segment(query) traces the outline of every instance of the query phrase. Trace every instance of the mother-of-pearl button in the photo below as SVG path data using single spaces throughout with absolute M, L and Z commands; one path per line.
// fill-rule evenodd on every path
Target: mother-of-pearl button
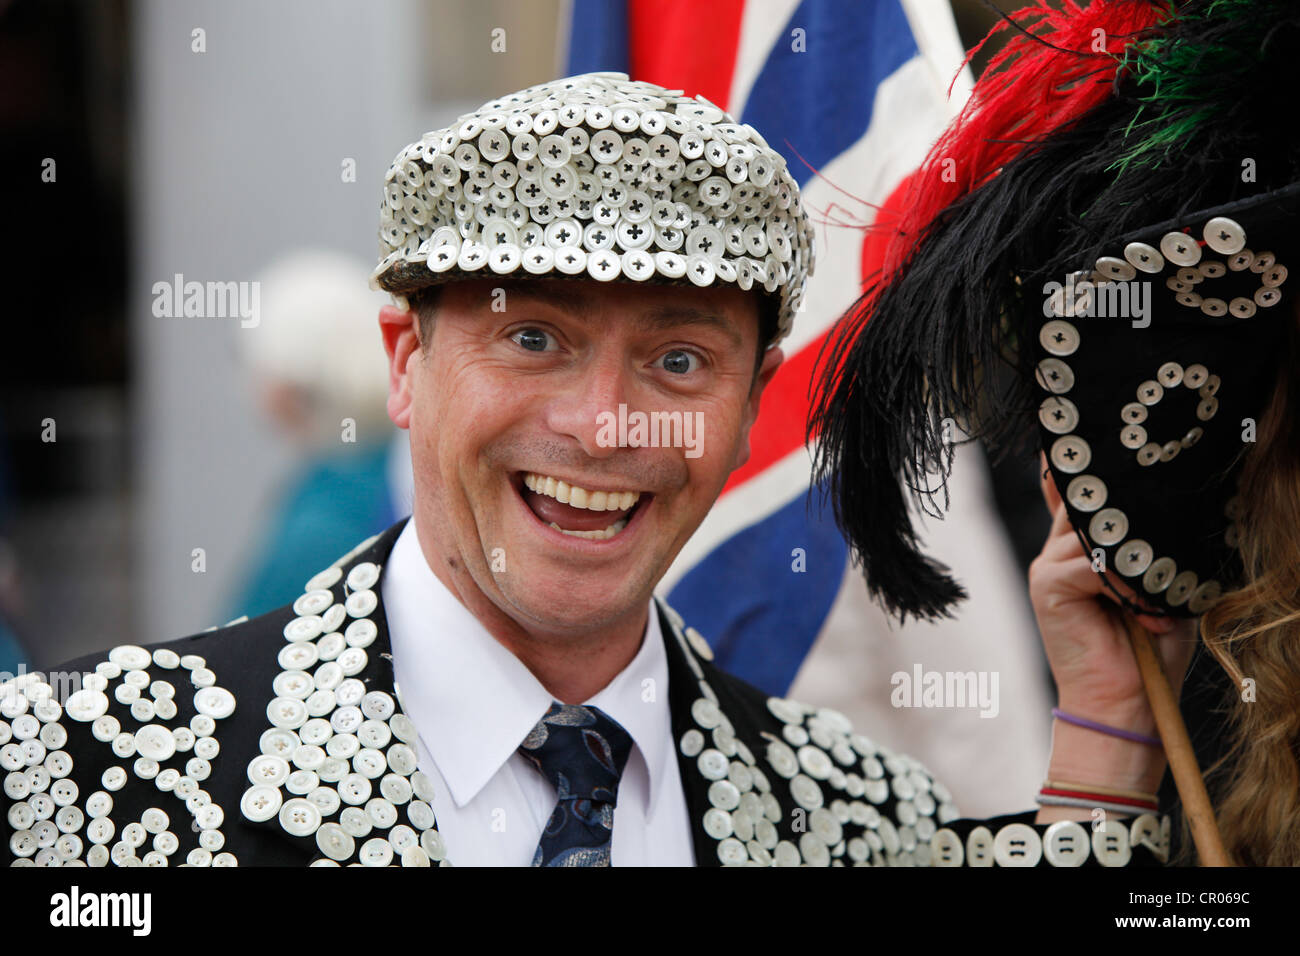
M 1179 606 L 1187 601 L 1199 583 L 1199 579 L 1195 572 L 1187 570 L 1176 575 L 1170 584 L 1166 597 L 1167 602 L 1172 606 Z
M 360 673 L 366 666 L 368 659 L 366 651 L 358 647 L 350 647 L 340 655 L 336 662 L 344 674 L 350 677 Z
M 345 608 L 342 603 L 334 603 L 321 617 L 322 625 L 322 632 L 328 635 L 335 632 L 341 627 L 347 616 Z
M 277 698 L 291 698 L 303 700 L 316 690 L 312 675 L 302 670 L 282 670 L 273 680 L 272 689 Z
M 334 660 L 346 649 L 347 645 L 343 634 L 336 632 L 325 635 L 315 644 L 319 660 L 324 661 Z
M 93 690 L 88 690 L 83 687 L 69 696 L 66 702 L 65 711 L 72 719 L 81 722 L 92 722 L 105 715 L 109 706 L 109 698 L 101 692 Z
M 328 721 L 320 719 L 333 711 L 336 705 L 336 698 L 332 691 L 318 688 L 307 697 L 305 704 L 308 714 L 314 719 L 319 719 L 328 732 L 329 726 Z M 304 725 L 304 729 L 314 721 L 310 720 Z M 323 741 L 308 741 L 319 743 Z
M 259 749 L 261 753 L 279 756 L 287 760 L 302 742 L 297 734 L 293 731 L 280 728 L 270 728 L 262 734 L 259 740 Z
M 1124 512 L 1115 508 L 1106 508 L 1096 513 L 1091 520 L 1089 526 L 1089 535 L 1096 544 L 1107 546 L 1121 542 L 1128 533 L 1128 519 Z
M 305 706 L 302 701 L 296 698 L 284 697 L 276 697 L 267 704 L 267 717 L 273 726 L 288 729 L 296 729 L 304 724 L 308 718 Z
M 1067 434 L 1073 431 L 1079 422 L 1079 413 L 1076 405 L 1070 400 L 1062 396 L 1053 395 L 1044 399 L 1039 408 L 1039 419 L 1044 428 L 1055 434 Z
M 150 724 L 139 729 L 135 735 L 136 752 L 143 757 L 159 762 L 167 760 L 176 752 L 175 740 L 171 731 L 162 725 Z
M 293 611 L 300 617 L 307 617 L 323 614 L 334 602 L 334 597 L 332 592 L 326 589 L 316 589 L 303 594 L 294 602 Z
M 342 681 L 335 690 L 338 704 L 345 707 L 359 705 L 366 691 L 364 682 L 350 677 Z
M 1070 505 L 1080 511 L 1091 513 L 1101 508 L 1106 502 L 1108 493 L 1106 486 L 1102 480 L 1092 475 L 1081 475 L 1072 479 L 1067 487 L 1066 498 Z
M 202 687 L 195 693 L 193 702 L 195 710 L 201 715 L 216 719 L 224 719 L 234 712 L 236 704 L 234 696 L 230 691 L 224 688 L 214 686 Z M 191 729 L 194 729 L 196 734 L 201 732 L 191 723 Z
M 379 566 L 371 562 L 360 562 L 349 571 L 347 578 L 347 586 L 353 591 L 367 590 L 373 587 L 379 580 L 380 572 Z
M 361 618 L 366 617 L 374 611 L 378 603 L 378 598 L 374 591 L 368 589 L 355 591 L 349 595 L 345 602 L 345 608 L 348 614 L 355 618 Z
M 358 739 L 366 748 L 381 749 L 387 745 L 391 739 L 391 731 L 386 722 L 379 720 L 370 719 L 363 722 L 357 731 Z
M 180 666 L 180 657 L 175 651 L 165 648 L 155 649 L 152 656 L 153 663 L 164 669 L 175 669 Z
M 144 648 L 134 645 L 120 645 L 110 650 L 108 656 L 109 661 L 126 670 L 138 670 L 147 668 L 152 661 L 152 656 Z
M 1071 474 L 1082 472 L 1088 467 L 1092 459 L 1091 448 L 1085 440 L 1076 435 L 1064 435 L 1054 441 L 1050 451 L 1050 457 L 1053 465 L 1061 471 Z
M 362 748 L 353 758 L 352 763 L 355 772 L 361 774 L 370 779 L 378 779 L 387 769 L 387 761 L 385 755 L 381 751 L 371 748 Z
M 294 798 L 284 802 L 279 811 L 279 820 L 282 827 L 289 834 L 295 836 L 308 836 L 314 834 L 322 823 L 320 811 L 314 804 L 304 798 Z
M 1068 393 L 1073 387 L 1076 378 L 1071 368 L 1064 362 L 1056 358 L 1047 358 L 1040 361 L 1037 366 L 1037 380 L 1040 386 L 1050 393 L 1058 395 Z
M 96 791 L 88 797 L 86 804 L 86 812 L 93 819 L 105 817 L 113 810 L 113 800 L 111 795 L 104 791 Z
M 394 713 L 389 719 L 389 726 L 392 733 L 398 740 L 404 743 L 413 743 L 418 735 L 413 723 L 407 715 L 402 713 Z
M 325 748 L 329 756 L 346 760 L 350 759 L 360 748 L 359 740 L 355 735 L 346 733 L 337 733 L 326 742 Z
M 1226 255 L 1232 255 L 1242 250 L 1245 246 L 1246 239 L 1245 232 L 1240 225 L 1233 220 L 1225 217 L 1214 217 L 1205 224 L 1203 234 L 1206 243 L 1213 251 Z
M 290 774 L 284 785 L 288 792 L 297 796 L 306 796 L 316 789 L 320 782 L 318 775 L 312 771 L 299 769 Z
M 727 776 L 729 765 L 728 759 L 721 751 L 711 748 L 703 751 L 697 759 L 697 765 L 701 774 L 708 780 L 720 780 Z
M 304 642 L 314 640 L 324 631 L 324 620 L 320 617 L 313 614 L 296 618 L 284 626 L 283 633 L 284 638 L 291 642 Z
M 314 643 L 306 642 L 286 644 L 278 654 L 277 661 L 282 670 L 291 671 L 301 671 L 313 666 L 317 663 L 319 656 L 318 648 Z
M 1089 855 L 1090 843 L 1087 831 L 1075 821 L 1062 820 L 1051 824 L 1044 833 L 1042 841 L 1043 854 L 1052 866 L 1061 867 L 1078 867 L 1085 863 Z
M 387 749 L 387 764 L 396 772 L 405 776 L 409 776 L 415 772 L 417 761 L 414 750 L 409 746 L 402 744 L 396 744 Z
M 309 593 L 313 591 L 329 589 L 343 576 L 342 569 L 336 566 L 332 566 L 318 573 L 307 582 L 304 591 Z
M 1169 232 L 1160 240 L 1160 250 L 1166 259 L 1176 266 L 1187 267 L 1196 265 L 1201 257 L 1201 249 L 1199 244 L 1189 236 L 1180 232 Z
M 210 803 L 200 808 L 194 815 L 195 822 L 201 830 L 211 830 L 219 828 L 224 821 L 224 812 L 219 805 Z
M 362 699 L 361 708 L 362 712 L 367 718 L 379 720 L 386 720 L 394 714 L 396 708 L 392 696 L 382 691 L 371 691 Z
M 330 723 L 335 732 L 339 734 L 352 734 L 358 729 L 363 721 L 363 715 L 358 707 L 351 705 L 336 708 L 330 717 Z
M 350 859 L 355 849 L 355 841 L 352 835 L 346 832 L 340 824 L 331 822 L 322 825 L 316 832 L 317 846 L 324 855 L 333 860 L 340 861 Z
M 404 805 L 411 799 L 413 792 L 409 780 L 404 776 L 391 772 L 383 777 L 380 784 L 380 792 L 383 797 L 395 805 Z
M 1125 247 L 1124 252 L 1125 259 L 1137 270 L 1151 274 L 1159 273 L 1165 267 L 1165 261 L 1161 252 L 1149 244 L 1140 242 L 1131 242 Z
M 263 754 L 251 760 L 246 771 L 249 781 L 255 785 L 263 785 L 277 787 L 286 780 L 290 772 L 289 764 L 284 758 L 269 754 Z
M 365 618 L 353 621 L 345 630 L 345 638 L 349 646 L 364 648 L 372 644 L 377 634 L 377 625 L 371 619 Z
M 91 820 L 85 829 L 87 838 L 92 844 L 101 845 L 110 842 L 115 834 L 115 825 L 112 820 L 106 817 L 98 817 Z
M 307 794 L 306 798 L 319 809 L 323 817 L 328 817 L 337 812 L 341 804 L 341 800 L 336 790 L 331 787 L 320 786 Z
M 338 783 L 337 788 L 341 798 L 347 804 L 357 806 L 364 804 L 372 795 L 372 785 L 367 777 L 359 773 L 351 773 L 346 776 Z
M 91 731 L 96 740 L 109 744 L 121 731 L 120 722 L 114 717 L 110 715 L 103 715 L 93 721 Z
M 365 810 L 372 823 L 379 829 L 387 829 L 395 825 L 399 815 L 394 805 L 386 799 L 380 798 L 372 798 L 365 803 Z
M 373 838 L 364 842 L 359 854 L 359 859 L 363 865 L 380 867 L 389 865 L 393 858 L 393 849 L 386 839 Z
M 1115 568 L 1122 576 L 1133 577 L 1144 573 L 1150 565 L 1154 556 L 1152 546 L 1144 540 L 1134 539 L 1126 542 L 1117 549 L 1115 559 Z
M 369 818 L 360 806 L 350 806 L 343 809 L 340 814 L 339 823 L 346 833 L 356 838 L 360 838 L 369 834 L 373 828 Z

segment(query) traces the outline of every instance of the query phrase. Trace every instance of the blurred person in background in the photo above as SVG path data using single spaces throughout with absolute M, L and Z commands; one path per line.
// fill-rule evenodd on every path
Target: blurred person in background
M 385 298 L 367 287 L 369 268 L 360 260 L 331 251 L 303 250 L 274 262 L 261 278 L 262 323 L 237 339 L 262 407 L 273 428 L 299 447 L 302 461 L 277 495 L 247 574 L 226 618 L 257 615 L 289 602 L 301 591 L 301 568 L 321 566 L 409 512 L 409 456 L 404 433 L 393 429 L 385 410 L 384 356 L 373 337 L 373 315 Z

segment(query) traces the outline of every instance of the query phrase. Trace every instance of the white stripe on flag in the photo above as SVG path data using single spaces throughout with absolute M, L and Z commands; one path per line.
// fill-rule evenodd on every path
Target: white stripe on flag
M 728 112 L 737 119 L 742 115 L 754 82 L 765 65 L 776 43 L 790 41 L 783 31 L 801 0 L 746 0 L 741 22 L 741 28 L 729 100 Z
M 815 224 L 815 270 L 806 294 L 804 310 L 796 319 L 790 337 L 781 343 L 787 357 L 821 336 L 859 296 L 863 228 L 875 220 L 876 210 L 866 203 L 882 204 L 900 181 L 918 166 L 946 123 L 937 91 L 930 81 L 930 69 L 922 57 L 913 57 L 880 84 L 875 98 L 871 124 L 862 138 L 818 172 L 802 190 L 803 202 Z M 825 225 L 841 221 L 844 225 Z

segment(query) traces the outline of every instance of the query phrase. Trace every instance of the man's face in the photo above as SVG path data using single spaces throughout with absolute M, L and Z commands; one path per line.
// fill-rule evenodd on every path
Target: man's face
M 782 359 L 778 350 L 769 350 L 756 377 L 757 295 L 738 290 L 547 280 L 513 283 L 483 280 L 452 283 L 441 291 L 431 340 L 423 350 L 414 343 L 414 317 L 390 308 L 382 318 L 393 369 L 389 411 L 397 425 L 409 427 L 418 525 L 426 550 L 461 582 L 462 569 L 493 605 L 530 633 L 578 633 L 640 617 L 654 587 L 709 510 L 731 472 L 748 458 L 748 436 L 762 389 Z

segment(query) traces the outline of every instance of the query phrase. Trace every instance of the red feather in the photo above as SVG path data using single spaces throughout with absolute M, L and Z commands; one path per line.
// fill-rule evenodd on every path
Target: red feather
M 906 211 L 886 228 L 895 234 L 884 260 L 884 276 L 890 276 L 910 258 L 910 251 L 944 209 L 976 188 L 1037 141 L 1069 125 L 1103 102 L 1112 90 L 1124 47 L 1147 29 L 1168 17 L 1171 5 L 1150 0 L 1099 0 L 1085 7 L 1069 0 L 1058 10 L 1041 1 L 1007 16 L 968 54 L 967 61 L 998 33 L 1013 29 L 1014 35 L 989 63 L 962 111 L 937 142 L 911 181 L 910 194 L 901 207 Z

